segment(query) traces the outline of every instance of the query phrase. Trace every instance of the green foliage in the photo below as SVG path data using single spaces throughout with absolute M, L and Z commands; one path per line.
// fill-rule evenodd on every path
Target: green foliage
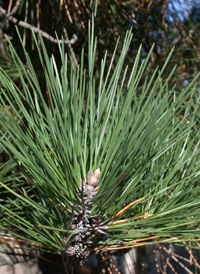
M 176 95 L 176 88 L 168 89 L 169 82 L 174 72 L 175 67 L 167 78 L 162 79 L 172 53 L 170 53 L 161 69 L 156 69 L 150 76 L 145 73 L 152 52 L 153 46 L 145 60 L 141 60 L 141 46 L 139 49 L 133 65 L 130 69 L 124 65 L 132 38 L 131 31 L 127 32 L 119 59 L 115 59 L 116 46 L 107 70 L 107 51 L 101 61 L 100 75 L 96 74 L 95 69 L 97 41 L 94 37 L 94 26 L 89 25 L 88 60 L 88 69 L 84 64 L 84 49 L 78 66 L 73 51 L 69 57 L 71 65 L 69 65 L 64 43 L 58 45 L 60 53 L 61 68 L 53 56 L 49 58 L 42 37 L 39 46 L 36 36 L 32 33 L 45 77 L 49 100 L 45 100 L 38 78 L 28 53 L 22 45 L 27 64 L 26 68 L 10 42 L 10 51 L 20 76 L 20 86 L 16 86 L 5 71 L 0 71 L 1 96 L 0 101 L 1 145 L 18 165 L 20 177 L 16 174 L 16 183 L 10 186 L 5 180 L 1 182 L 1 189 L 6 190 L 9 194 L 0 205 L 4 211 L 1 228 L 5 229 L 6 224 L 12 224 L 14 236 L 42 246 L 44 251 L 47 247 L 51 252 L 64 253 L 85 259 L 91 251 L 95 251 L 124 248 L 156 242 L 170 242 L 180 244 L 184 241 L 198 242 L 199 238 L 200 213 L 199 207 L 200 201 L 199 174 L 200 164 L 198 156 L 199 150 L 199 131 L 195 123 L 199 123 L 199 101 L 193 101 L 194 86 L 198 76 Z M 97 189 L 90 185 L 88 175 L 89 169 L 93 172 L 99 168 L 101 170 Z

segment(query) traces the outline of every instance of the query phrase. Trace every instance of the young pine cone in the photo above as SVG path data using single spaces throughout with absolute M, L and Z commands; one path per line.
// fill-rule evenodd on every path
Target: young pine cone
M 95 170 L 93 174 L 91 170 L 90 170 L 87 175 L 87 182 L 88 184 L 93 186 L 93 187 L 97 186 L 98 182 L 98 179 L 100 175 L 100 168 L 99 168 Z

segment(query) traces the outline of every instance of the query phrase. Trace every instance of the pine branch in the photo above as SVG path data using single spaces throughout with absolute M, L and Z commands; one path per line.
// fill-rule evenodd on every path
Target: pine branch
M 33 37 L 45 75 L 46 86 L 49 96 L 49 105 L 46 103 L 37 74 L 20 36 L 20 40 L 25 54 L 28 70 L 24 65 L 11 42 L 9 40 L 10 50 L 20 75 L 20 90 L 4 71 L 0 70 L 1 95 L 0 100 L 0 122 L 2 126 L 0 142 L 4 150 L 11 154 L 21 171 L 14 187 L 4 180 L 0 185 L 6 194 L 0 208 L 4 218 L 1 218 L 3 228 L 12 223 L 16 237 L 49 247 L 53 252 L 58 252 L 84 260 L 91 251 L 125 249 L 135 246 L 163 242 L 179 243 L 185 241 L 199 242 L 200 198 L 199 177 L 200 163 L 198 158 L 199 134 L 195 128 L 195 122 L 199 121 L 199 100 L 193 101 L 194 85 L 199 75 L 177 95 L 175 87 L 169 91 L 169 83 L 174 70 L 164 80 L 162 76 L 171 56 L 172 50 L 160 71 L 156 70 L 152 75 L 146 76 L 145 70 L 151 57 L 152 47 L 145 61 L 141 62 L 141 46 L 139 49 L 129 76 L 124 64 L 132 38 L 131 31 L 127 32 L 119 59 L 115 62 L 116 47 L 107 72 L 105 67 L 106 55 L 102 61 L 100 75 L 96 76 L 94 70 L 96 58 L 96 41 L 94 37 L 94 21 L 89 25 L 88 69 L 84 67 L 84 50 L 81 54 L 81 64 L 76 66 L 76 58 L 72 52 L 69 65 L 64 44 L 58 44 L 62 65 L 57 66 L 54 56 L 49 58 L 43 39 L 39 36 L 40 48 L 34 31 Z M 11 200 L 9 194 L 16 198 Z
M 1 7 L 0 8 L 0 15 L 4 15 L 8 20 L 19 26 L 27 29 L 32 30 L 36 33 L 40 33 L 43 37 L 50 41 L 54 43 L 61 43 L 62 41 L 62 39 L 58 40 L 51 36 L 47 33 L 44 31 L 40 30 L 34 26 L 21 20 L 19 20 L 12 16 L 11 14 L 13 14 L 13 10 L 12 9 L 12 13 L 7 13 L 7 11 Z M 68 40 L 64 40 L 64 43 L 67 44 L 75 44 L 78 39 L 77 35 L 75 34 L 73 34 L 72 37 L 72 39 Z M 15 10 L 14 11 L 15 13 Z

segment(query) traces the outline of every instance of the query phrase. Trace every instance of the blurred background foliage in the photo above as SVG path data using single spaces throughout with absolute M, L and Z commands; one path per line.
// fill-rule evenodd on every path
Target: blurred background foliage
M 98 1 L 95 20 L 95 29 L 98 40 L 98 60 L 96 63 L 96 70 L 98 71 L 100 67 L 100 62 L 106 50 L 108 51 L 108 56 L 111 55 L 119 35 L 122 39 L 120 41 L 121 45 L 127 29 L 133 28 L 133 37 L 131 47 L 131 53 L 127 59 L 127 63 L 133 61 L 138 49 L 139 45 L 143 44 L 142 54 L 142 58 L 145 58 L 153 43 L 155 45 L 148 71 L 154 70 L 155 66 L 162 65 L 172 46 L 175 46 L 175 52 L 168 67 L 168 71 L 177 63 L 177 68 L 175 76 L 171 81 L 171 84 L 187 85 L 188 81 L 196 74 L 199 69 L 200 52 L 199 45 L 200 4 L 198 1 L 176 0 L 107 0 L 103 1 Z M 44 1 L 40 0 L 0 0 L 0 14 L 1 18 L 0 29 L 0 53 L 3 58 L 0 59 L 0 66 L 9 71 L 9 75 L 15 80 L 17 79 L 17 73 L 14 68 L 10 57 L 7 43 L 4 34 L 8 36 L 14 44 L 19 55 L 21 50 L 15 28 L 17 24 L 23 37 L 24 43 L 30 54 L 39 73 L 40 73 L 39 63 L 37 59 L 31 33 L 30 26 L 34 26 L 38 29 L 43 31 L 55 38 L 55 31 L 60 39 L 62 35 L 65 40 L 70 40 L 74 34 L 78 37 L 74 44 L 68 44 L 69 53 L 73 49 L 77 57 L 82 47 L 87 47 L 87 42 L 88 32 L 87 23 L 95 9 L 95 1 L 85 0 L 48 0 Z M 48 51 L 56 56 L 57 52 L 56 44 L 46 38 L 46 44 Z M 120 54 L 120 46 L 117 53 Z M 16 18 L 16 24 L 13 23 Z M 87 54 L 84 59 L 87 60 Z

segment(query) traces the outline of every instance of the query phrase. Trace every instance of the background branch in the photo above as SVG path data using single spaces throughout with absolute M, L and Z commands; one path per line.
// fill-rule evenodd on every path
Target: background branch
M 8 11 L 7 15 L 6 16 L 8 17 L 14 15 L 18 10 L 20 6 L 21 2 L 21 0 L 17 0 L 15 5 L 11 11 Z
M 41 30 L 40 30 L 34 26 L 31 25 L 21 20 L 19 21 L 14 17 L 7 13 L 6 10 L 1 7 L 0 8 L 0 15 L 3 15 L 7 17 L 8 19 L 9 20 L 15 24 L 16 24 L 21 27 L 32 30 L 36 33 L 40 33 L 43 37 L 50 41 L 54 43 L 60 43 L 62 42 L 61 38 L 60 40 L 58 40 L 51 36 L 47 33 Z M 74 44 L 78 39 L 78 38 L 74 33 L 71 40 L 64 40 L 64 43 L 67 44 Z

